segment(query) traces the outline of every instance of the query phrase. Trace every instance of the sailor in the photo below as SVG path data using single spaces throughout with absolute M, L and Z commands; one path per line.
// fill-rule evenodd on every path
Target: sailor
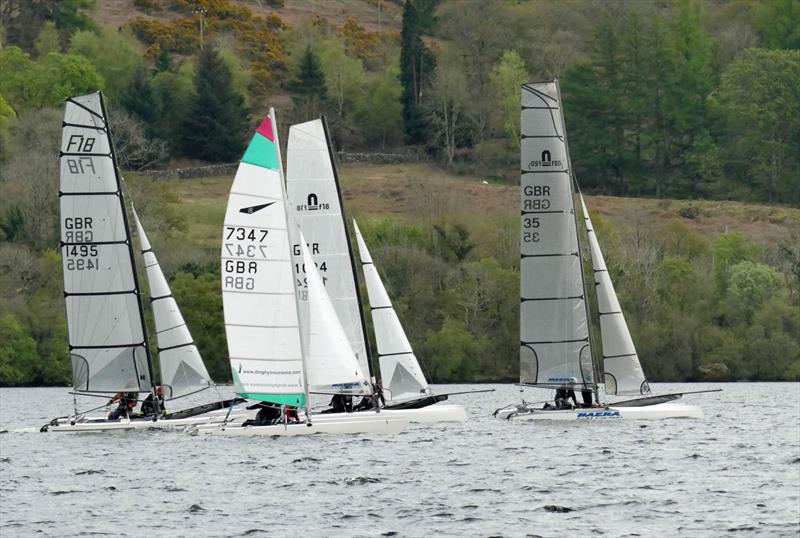
M 248 419 L 243 422 L 241 426 L 259 426 L 272 425 L 278 422 L 281 417 L 281 411 L 279 407 L 266 403 L 261 403 L 257 406 L 259 410 L 254 419 Z
M 284 409 L 286 423 L 292 424 L 293 423 L 300 423 L 300 420 L 297 407 L 287 405 Z
M 353 408 L 357 411 L 376 409 L 380 407 L 379 402 L 379 397 L 377 393 L 374 393 L 369 395 L 365 395 L 360 402 Z
M 574 390 L 570 388 L 560 388 L 556 390 L 555 401 L 555 405 L 556 409 L 563 409 L 568 410 L 578 406 L 576 396 Z M 572 400 L 573 404 L 568 403 L 570 398 Z
M 382 384 L 381 382 L 377 382 L 373 384 L 373 391 L 380 401 L 382 407 L 386 406 L 383 390 Z
M 143 416 L 151 416 L 155 414 L 157 410 L 155 404 L 154 400 L 153 393 L 150 393 L 145 400 L 141 404 L 140 414 Z M 164 407 L 163 390 L 161 386 L 156 388 L 156 392 L 158 399 L 158 409 L 163 411 Z
M 337 394 L 332 397 L 330 402 L 331 412 L 337 413 L 346 412 L 352 412 L 353 410 L 352 396 L 348 395 Z
M 109 405 L 118 402 L 117 408 L 111 411 L 108 416 L 108 420 L 116 420 L 124 416 L 128 418 L 136 405 L 138 394 L 135 392 L 130 392 L 126 393 L 122 392 L 117 392 L 106 405 Z

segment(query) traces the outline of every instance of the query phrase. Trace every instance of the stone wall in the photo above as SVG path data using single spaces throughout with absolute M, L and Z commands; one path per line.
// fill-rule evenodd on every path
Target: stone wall
M 359 163 L 370 164 L 393 164 L 426 161 L 429 156 L 423 151 L 410 149 L 405 151 L 396 153 L 371 153 L 337 152 L 336 157 L 338 163 L 355 164 Z M 192 167 L 149 171 L 141 173 L 156 179 L 169 179 L 173 178 L 186 179 L 215 176 L 234 176 L 239 162 Z

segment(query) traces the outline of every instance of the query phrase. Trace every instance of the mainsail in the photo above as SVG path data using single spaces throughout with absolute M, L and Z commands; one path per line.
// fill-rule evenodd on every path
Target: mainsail
M 369 303 L 374 327 L 385 399 L 394 401 L 420 397 L 429 393 L 428 384 L 383 284 L 358 227 L 354 220 L 354 229 L 368 293 Z
M 569 386 L 593 388 L 594 384 L 587 309 L 585 297 L 569 160 L 558 82 L 522 85 L 521 138 L 521 306 L 520 379 L 522 383 L 556 387 Z
M 315 264 L 302 231 L 299 235 L 307 281 L 308 321 L 308 344 L 306 357 L 307 379 L 309 391 L 314 392 L 334 394 L 365 395 L 371 393 L 371 387 L 358 362 L 327 292 L 321 275 Z
M 168 284 L 150 244 L 135 208 L 133 214 L 141 246 L 148 283 L 157 339 L 161 379 L 165 399 L 176 399 L 211 387 L 211 379 Z
M 131 391 L 150 391 L 152 387 L 152 368 L 126 212 L 102 96 L 99 92 L 67 99 L 63 126 L 60 156 L 60 241 L 63 264 L 65 298 L 74 388 L 79 391 L 104 392 Z
M 289 236 L 285 194 L 273 110 L 256 131 L 242 159 L 231 188 L 224 222 L 221 253 L 223 303 L 229 354 L 236 392 L 241 396 L 281 404 L 301 406 L 307 402 L 301 337 Z
M 645 377 L 633 342 L 610 277 L 582 195 L 579 195 L 587 231 L 595 280 L 602 342 L 605 389 L 608 394 L 617 395 L 640 394 L 650 394 L 650 389 Z
M 300 227 L 310 246 L 312 256 L 323 278 L 328 294 L 351 346 L 357 357 L 361 372 L 370 373 L 366 334 L 357 281 L 355 263 L 344 217 L 341 195 L 324 118 L 290 126 L 287 148 L 287 193 L 292 206 L 294 220 Z M 301 288 L 304 284 L 298 265 L 297 285 Z

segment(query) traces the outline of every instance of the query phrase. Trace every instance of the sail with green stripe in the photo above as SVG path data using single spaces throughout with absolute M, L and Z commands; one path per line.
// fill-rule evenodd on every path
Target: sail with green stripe
M 282 405 L 305 406 L 307 401 L 302 341 L 295 287 L 284 186 L 273 110 L 256 131 L 242 159 L 231 188 L 224 222 L 221 255 L 221 271 L 223 304 L 229 355 L 235 389 L 239 396 Z

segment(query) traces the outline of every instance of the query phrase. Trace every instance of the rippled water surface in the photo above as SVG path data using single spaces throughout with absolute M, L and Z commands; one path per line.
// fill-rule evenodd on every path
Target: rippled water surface
M 743 383 L 714 385 L 653 385 L 657 392 L 722 387 L 725 392 L 685 397 L 684 401 L 702 405 L 706 419 L 567 423 L 502 422 L 490 417 L 492 409 L 520 399 L 518 387 L 497 384 L 495 393 L 453 397 L 450 401 L 468 406 L 467 424 L 416 425 L 396 436 L 316 436 L 292 438 L 203 438 L 168 432 L 126 432 L 95 434 L 39 434 L 38 427 L 52 417 L 70 412 L 73 400 L 66 389 L 0 389 L 0 428 L 10 432 L 0 435 L 0 537 L 17 536 L 491 536 L 798 536 L 800 532 L 800 384 Z M 439 389 L 466 390 L 482 386 L 446 386 Z M 545 395 L 526 389 L 529 401 Z

